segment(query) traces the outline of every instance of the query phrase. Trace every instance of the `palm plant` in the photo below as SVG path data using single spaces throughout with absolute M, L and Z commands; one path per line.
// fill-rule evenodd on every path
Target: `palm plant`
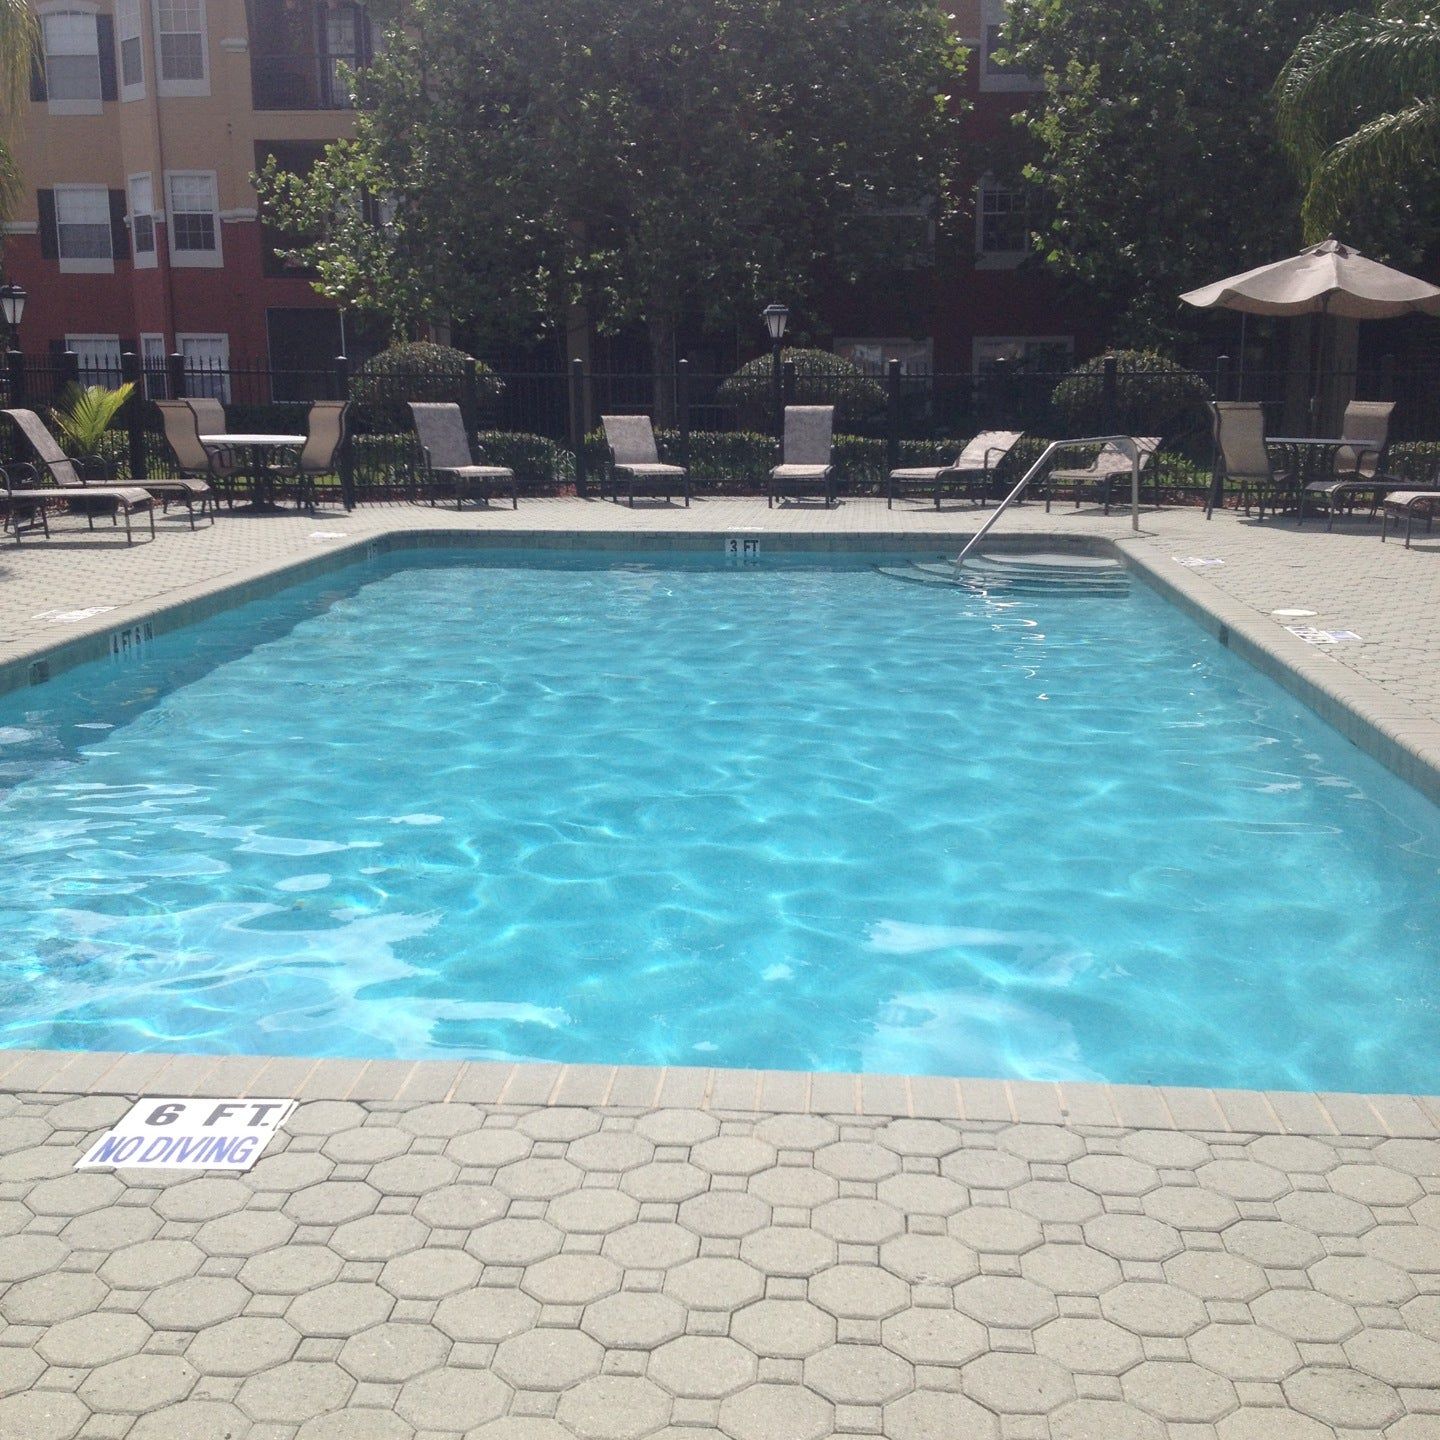
M 1306 184 L 1302 218 L 1307 240 L 1319 240 L 1336 229 L 1379 187 L 1400 189 L 1429 184 L 1440 166 L 1440 5 L 1431 0 L 1382 0 L 1375 12 L 1351 11 L 1324 21 L 1302 40 L 1277 79 L 1275 97 L 1279 136 L 1299 167 Z
M 17 123 L 27 96 L 32 62 L 37 40 L 37 24 L 25 0 L 0 0 L 0 222 L 7 218 L 20 191 L 20 178 L 12 145 Z
M 53 422 L 73 454 L 83 456 L 102 454 L 106 435 L 134 388 L 133 383 L 127 382 L 113 390 L 98 386 L 81 387 L 75 384 L 68 386 L 51 413 Z

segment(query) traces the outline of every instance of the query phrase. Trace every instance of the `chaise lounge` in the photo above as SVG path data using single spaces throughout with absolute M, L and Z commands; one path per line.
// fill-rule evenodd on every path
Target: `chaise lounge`
M 690 485 L 688 471 L 683 467 L 660 462 L 651 419 L 646 415 L 601 416 L 610 458 L 610 498 L 618 503 L 621 482 L 625 481 L 632 510 L 637 494 L 664 495 L 668 504 L 678 488 L 683 497 L 686 508 L 690 506 Z
M 442 488 L 446 487 L 460 510 L 465 499 L 478 499 L 488 506 L 492 495 L 499 489 L 510 495 L 513 508 L 518 509 L 518 488 L 513 470 L 505 467 L 484 465 L 476 462 L 459 405 L 454 403 L 409 402 L 423 454 L 431 505 Z
M 935 509 L 941 509 L 942 494 L 961 492 L 965 498 L 983 502 L 987 498 L 992 480 L 1001 463 L 1024 433 L 997 430 L 981 432 L 968 442 L 951 465 L 938 467 L 917 467 L 896 469 L 889 473 L 887 489 L 887 508 L 893 508 L 893 500 L 913 494 L 933 495 Z
M 767 492 L 767 505 L 772 508 L 777 498 L 813 496 L 823 498 L 827 508 L 835 503 L 835 470 L 832 461 L 833 406 L 787 406 L 784 412 L 782 463 L 771 470 Z

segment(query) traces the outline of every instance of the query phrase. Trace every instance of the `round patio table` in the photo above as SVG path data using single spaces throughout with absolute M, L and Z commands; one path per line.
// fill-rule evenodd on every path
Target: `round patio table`
M 243 450 L 249 452 L 250 462 L 247 472 L 253 483 L 254 499 L 246 505 L 238 507 L 241 513 L 272 515 L 286 512 L 274 500 L 271 456 L 276 450 L 295 449 L 305 446 L 305 435 L 254 433 L 201 434 L 201 444 L 208 448 Z
M 1372 440 L 1343 437 L 1278 437 L 1266 436 L 1266 445 L 1288 452 L 1289 467 L 1295 475 L 1300 486 L 1332 472 L 1335 452 L 1349 446 L 1359 452 L 1374 451 L 1378 448 Z

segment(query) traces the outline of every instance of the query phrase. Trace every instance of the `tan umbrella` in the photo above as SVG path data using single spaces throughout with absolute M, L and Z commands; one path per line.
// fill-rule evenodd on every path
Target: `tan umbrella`
M 1200 308 L 1223 308 L 1251 314 L 1289 316 L 1313 313 L 1352 319 L 1383 319 L 1417 311 L 1440 315 L 1440 288 L 1368 258 L 1332 237 L 1287 259 L 1271 263 L 1181 295 L 1181 301 Z

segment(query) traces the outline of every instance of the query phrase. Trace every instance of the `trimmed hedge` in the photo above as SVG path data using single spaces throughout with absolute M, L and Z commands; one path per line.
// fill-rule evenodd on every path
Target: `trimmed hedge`
M 1058 383 L 1050 398 L 1058 419 L 1069 434 L 1101 434 L 1106 423 L 1103 391 L 1105 362 L 1116 361 L 1116 421 L 1120 434 L 1157 435 L 1166 438 L 1188 433 L 1204 423 L 1204 403 L 1212 397 L 1210 387 L 1203 377 L 1156 352 L 1120 350 L 1085 362 Z

